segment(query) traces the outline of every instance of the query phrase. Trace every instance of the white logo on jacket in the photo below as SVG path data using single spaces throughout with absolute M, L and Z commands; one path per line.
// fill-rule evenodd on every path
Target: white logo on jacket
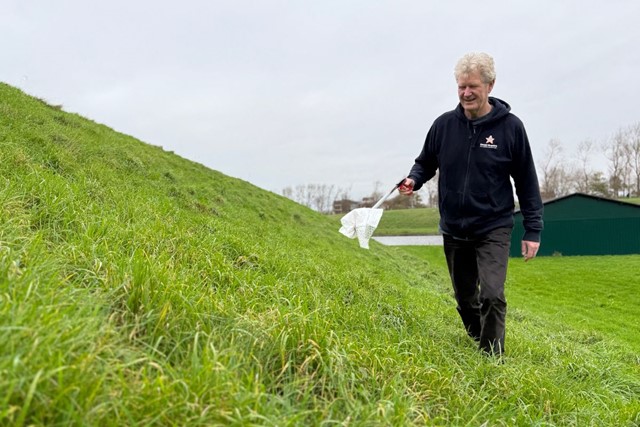
M 494 144 L 494 139 L 492 135 L 490 135 L 490 136 L 486 138 L 486 143 L 481 143 L 480 146 L 482 148 L 496 149 L 499 147 L 498 146 Z

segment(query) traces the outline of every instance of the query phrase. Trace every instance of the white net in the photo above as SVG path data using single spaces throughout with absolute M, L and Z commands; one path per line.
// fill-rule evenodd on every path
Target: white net
M 339 231 L 347 237 L 352 239 L 357 237 L 361 248 L 369 249 L 369 241 L 379 222 L 383 213 L 383 209 L 359 208 L 350 212 L 340 219 L 342 226 Z

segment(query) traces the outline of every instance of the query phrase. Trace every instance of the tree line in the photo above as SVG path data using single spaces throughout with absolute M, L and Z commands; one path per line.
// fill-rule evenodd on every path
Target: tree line
M 586 139 L 580 142 L 574 151 L 568 152 L 559 139 L 552 139 L 548 142 L 540 160 L 536 162 L 541 192 L 543 200 L 549 200 L 577 192 L 611 198 L 628 197 L 640 197 L 640 122 L 628 127 L 619 128 L 605 143 L 598 143 L 590 139 Z M 377 181 L 371 194 L 358 201 L 351 200 L 350 189 L 324 184 L 307 184 L 283 189 L 282 194 L 286 197 L 319 212 L 330 213 L 336 211 L 334 207 L 340 202 L 344 212 L 346 204 L 353 202 L 353 207 L 369 207 L 382 197 L 381 184 Z M 390 199 L 385 203 L 385 208 L 396 209 L 430 206 L 437 205 L 437 176 L 411 197 L 397 196 Z M 606 171 L 593 167 L 593 158 L 599 154 L 603 154 L 606 161 Z
M 538 173 L 542 195 L 545 200 L 552 199 L 576 192 L 614 198 L 625 197 L 640 197 L 640 122 L 625 128 L 621 128 L 610 137 L 603 145 L 588 139 L 580 142 L 574 153 L 569 153 L 569 159 L 561 141 L 554 139 L 550 140 L 547 146 L 542 159 L 538 164 Z M 599 151 L 603 153 L 606 159 L 606 170 L 599 170 L 592 165 L 592 159 Z
M 350 189 L 326 184 L 314 184 L 298 185 L 294 187 L 287 187 L 281 191 L 283 196 L 322 213 L 336 213 L 345 212 L 358 207 L 371 207 L 384 195 L 381 182 L 375 182 L 373 192 L 359 200 L 354 200 L 350 194 Z M 430 180 L 420 191 L 409 197 L 397 195 L 388 199 L 384 204 L 384 209 L 405 209 L 430 206 L 437 204 L 437 188 L 434 180 Z

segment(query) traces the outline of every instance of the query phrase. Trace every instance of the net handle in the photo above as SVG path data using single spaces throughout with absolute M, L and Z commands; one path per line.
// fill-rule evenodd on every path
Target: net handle
M 402 180 L 395 184 L 393 188 L 376 203 L 372 208 L 372 209 L 376 209 L 380 207 L 391 195 L 405 180 L 405 178 L 402 178 Z

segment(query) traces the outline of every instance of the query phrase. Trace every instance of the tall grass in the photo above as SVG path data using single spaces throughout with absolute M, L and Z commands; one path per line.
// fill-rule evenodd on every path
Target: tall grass
M 0 425 L 359 425 L 633 425 L 639 423 L 638 353 L 623 340 L 580 341 L 585 325 L 562 324 L 533 310 L 522 309 L 513 316 L 508 353 L 503 361 L 484 357 L 461 331 L 446 279 L 436 262 L 373 242 L 369 252 L 337 233 L 336 222 L 292 202 L 75 115 L 69 114 L 5 85 L 0 85 L 0 349 Z

